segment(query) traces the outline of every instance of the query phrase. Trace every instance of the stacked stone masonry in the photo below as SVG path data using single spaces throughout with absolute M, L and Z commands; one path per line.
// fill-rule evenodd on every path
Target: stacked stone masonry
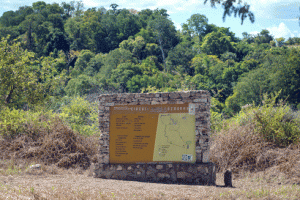
M 214 166 L 214 164 L 209 162 L 210 134 L 210 96 L 209 91 L 193 90 L 191 91 L 160 93 L 132 93 L 104 94 L 99 97 L 99 127 L 101 132 L 100 141 L 99 158 L 98 156 L 99 163 L 95 166 L 94 177 L 109 177 L 109 175 L 103 175 L 103 170 L 107 170 L 109 165 L 111 169 L 110 174 L 114 171 L 118 171 L 116 165 L 109 164 L 109 143 L 110 109 L 111 106 L 124 105 L 148 105 L 171 104 L 181 104 L 190 103 L 194 104 L 195 118 L 196 152 L 196 163 L 192 166 L 198 165 L 199 170 L 204 163 L 209 164 L 209 166 Z M 123 166 L 121 171 L 125 171 L 129 172 L 126 167 Z M 213 175 L 209 175 L 211 176 L 210 180 L 205 182 L 213 182 Z M 147 168 L 147 163 L 138 163 Z M 165 170 L 167 163 L 164 164 L 160 162 L 159 164 L 163 164 Z M 120 173 L 116 173 L 118 176 L 123 177 Z M 215 172 L 210 169 L 210 174 Z M 181 164 L 175 165 L 180 167 Z M 146 172 L 140 171 L 142 174 Z M 100 172 L 102 169 L 102 176 Z

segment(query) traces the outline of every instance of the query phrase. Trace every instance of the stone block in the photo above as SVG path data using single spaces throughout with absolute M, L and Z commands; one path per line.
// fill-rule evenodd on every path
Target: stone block
M 208 151 L 203 151 L 202 154 L 202 162 L 204 163 L 208 163 L 210 159 L 210 152 Z
M 184 179 L 188 178 L 192 178 L 194 176 L 192 174 L 187 172 L 181 171 L 182 172 L 177 172 L 177 178 Z
M 156 169 L 159 170 L 163 169 L 163 165 L 158 165 L 157 164 Z

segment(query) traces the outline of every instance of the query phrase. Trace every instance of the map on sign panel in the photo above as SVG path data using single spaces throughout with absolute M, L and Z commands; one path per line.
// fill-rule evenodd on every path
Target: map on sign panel
M 195 159 L 195 143 L 191 141 L 195 141 L 195 116 L 187 113 L 168 113 L 170 114 L 164 113 L 166 114 L 159 114 L 157 128 L 155 144 L 153 157 L 153 161 L 184 161 L 193 162 Z

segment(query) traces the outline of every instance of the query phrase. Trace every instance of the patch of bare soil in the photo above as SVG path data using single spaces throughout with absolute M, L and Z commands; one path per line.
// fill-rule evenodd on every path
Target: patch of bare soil
M 224 181 L 223 174 L 217 173 L 217 186 L 208 186 L 181 184 L 171 184 L 131 181 L 94 178 L 92 176 L 91 170 L 74 169 L 64 170 L 55 166 L 43 166 L 38 169 L 28 169 L 18 174 L 4 174 L 0 175 L 0 199 L 94 199 L 300 199 L 300 186 L 290 184 L 288 179 L 282 174 L 273 174 L 269 172 L 251 173 L 246 173 L 238 175 L 233 175 L 233 188 L 228 187 L 224 187 Z

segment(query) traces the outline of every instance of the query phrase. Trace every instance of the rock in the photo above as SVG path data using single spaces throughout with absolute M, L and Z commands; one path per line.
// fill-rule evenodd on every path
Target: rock
M 30 169 L 40 169 L 41 168 L 41 164 L 34 164 L 36 165 L 32 165 L 31 164 Z

